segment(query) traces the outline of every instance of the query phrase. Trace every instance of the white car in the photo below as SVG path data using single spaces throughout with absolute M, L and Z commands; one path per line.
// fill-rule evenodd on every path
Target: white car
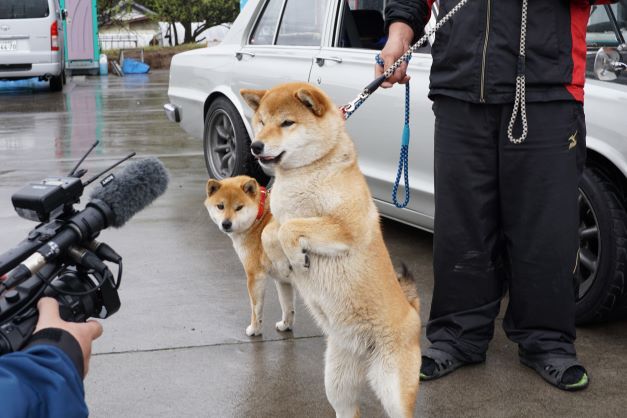
M 252 157 L 249 149 L 252 133 L 250 124 L 251 112 L 237 93 L 243 88 L 265 89 L 286 81 L 301 80 L 320 86 L 341 106 L 353 99 L 373 80 L 374 55 L 385 43 L 383 8 L 385 0 L 250 0 L 221 44 L 215 47 L 181 53 L 172 59 L 166 114 L 186 131 L 203 141 L 206 164 L 210 177 L 221 178 L 241 174 L 253 175 L 263 182 L 268 180 Z M 607 319 L 627 311 L 627 214 L 625 210 L 627 190 L 627 85 L 588 79 L 586 94 L 588 163 L 581 186 L 581 212 L 580 283 L 576 316 L 580 323 Z M 412 134 L 409 157 L 409 178 L 411 199 L 407 208 L 398 210 L 391 202 L 392 186 L 397 173 L 404 106 L 404 87 L 377 91 L 346 123 L 358 150 L 360 165 L 382 215 L 428 231 L 432 231 L 434 214 L 433 155 L 434 118 L 427 95 L 431 60 L 428 46 L 414 56 L 408 69 L 412 79 L 411 122 Z M 607 10 L 600 7 L 593 10 L 597 44 L 604 36 L 617 46 L 616 37 L 609 22 Z M 624 18 L 627 0 L 612 9 Z M 617 24 L 626 26 L 622 18 Z
M 63 21 L 66 13 L 60 8 L 58 0 L 0 0 L 0 80 L 5 79 L 13 80 L 37 77 L 42 80 L 49 80 L 51 91 L 62 91 L 65 81 Z

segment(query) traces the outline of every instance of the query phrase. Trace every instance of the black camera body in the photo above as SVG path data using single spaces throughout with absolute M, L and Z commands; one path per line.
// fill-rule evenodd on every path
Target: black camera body
M 82 211 L 77 211 L 73 206 L 79 202 L 85 187 L 106 172 L 134 155 L 130 155 L 84 183 L 81 178 L 87 171 L 82 169 L 76 172 L 79 165 L 97 144 L 96 142 L 67 177 L 50 177 L 23 187 L 12 196 L 12 202 L 17 213 L 22 217 L 30 220 L 42 222 L 29 233 L 27 238 L 8 252 L 0 255 L 0 355 L 18 350 L 23 347 L 33 333 L 38 319 L 37 302 L 43 296 L 53 297 L 59 302 L 61 319 L 73 322 L 84 322 L 90 317 L 105 318 L 117 312 L 121 305 L 118 292 L 122 271 L 122 258 L 107 244 L 94 241 L 101 230 L 109 226 L 113 214 L 105 202 L 92 199 Z M 105 262 L 118 264 L 117 281 Z
M 38 318 L 36 302 L 41 296 L 54 297 L 59 303 L 60 315 L 65 321 L 74 322 L 83 322 L 92 317 L 104 319 L 117 311 L 121 305 L 117 290 L 109 279 L 100 284 L 88 273 L 74 267 L 67 267 L 52 280 L 50 286 L 41 291 L 46 276 L 51 274 L 55 266 L 50 265 L 15 288 L 6 291 L 0 298 L 0 355 L 19 350 L 31 336 L 35 328 Z

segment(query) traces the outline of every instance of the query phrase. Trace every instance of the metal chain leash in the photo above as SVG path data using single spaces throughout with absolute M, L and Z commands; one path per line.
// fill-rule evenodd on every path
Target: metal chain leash
M 347 119 L 357 110 L 374 91 L 401 66 L 403 62 L 409 62 L 413 54 L 422 46 L 426 43 L 430 36 L 440 29 L 443 25 L 465 5 L 470 0 L 461 0 L 458 4 L 451 9 L 442 19 L 437 22 L 435 26 L 428 31 L 415 43 L 393 64 L 384 71 L 383 75 L 377 78 L 371 83 L 352 101 L 340 108 L 344 115 L 344 118 Z
M 511 143 L 518 144 L 524 142 L 528 134 L 528 123 L 526 109 L 526 80 L 525 71 L 526 49 L 526 43 L 528 0 L 523 0 L 522 7 L 520 48 L 518 62 L 514 107 L 508 127 L 508 137 Z M 516 120 L 520 114 L 522 126 L 522 133 L 520 137 L 516 138 L 513 133 Z

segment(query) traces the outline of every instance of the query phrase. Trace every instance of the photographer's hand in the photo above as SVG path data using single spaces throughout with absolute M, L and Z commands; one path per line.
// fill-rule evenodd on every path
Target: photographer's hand
M 89 414 L 85 399 L 85 393 L 82 379 L 86 373 L 91 352 L 92 341 L 102 335 L 102 326 L 94 320 L 86 323 L 71 323 L 60 319 L 58 302 L 51 298 L 43 298 L 38 302 L 39 318 L 35 331 L 26 345 L 20 350 L 0 356 L 0 415 L 4 418 L 45 417 L 84 418 Z
M 66 322 L 60 318 L 58 302 L 54 298 L 44 297 L 38 303 L 39 319 L 34 333 L 49 328 L 55 328 L 64 330 L 71 334 L 76 339 L 80 346 L 82 352 L 84 364 L 84 375 L 87 374 L 93 341 L 102 335 L 103 330 L 101 324 L 94 320 L 90 320 L 85 323 L 80 323 Z

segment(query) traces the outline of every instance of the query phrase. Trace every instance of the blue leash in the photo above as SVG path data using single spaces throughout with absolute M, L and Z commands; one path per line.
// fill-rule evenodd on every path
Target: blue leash
M 404 126 L 402 134 L 402 137 L 399 162 L 397 174 L 392 193 L 392 198 L 394 205 L 398 208 L 404 208 L 408 205 L 410 198 L 410 193 L 408 173 L 408 158 L 410 135 L 410 86 L 407 82 L 405 90 L 405 103 Z M 398 190 L 401 177 L 404 173 L 404 192 L 405 198 L 402 203 L 398 203 Z M 377 65 L 384 67 L 384 62 L 378 53 L 375 58 Z M 409 62 L 408 58 L 405 62 Z M 359 107 L 357 106 L 354 110 L 355 110 Z
M 419 47 L 425 44 L 430 36 L 438 30 L 454 15 L 465 5 L 470 1 L 468 0 L 459 0 L 458 4 L 447 13 L 399 58 L 378 77 L 365 87 L 357 97 L 345 105 L 341 106 L 340 110 L 346 120 L 374 93 L 387 78 L 391 77 L 394 72 L 401 66 L 403 62 L 408 62 Z M 405 125 L 403 131 L 401 150 L 398 172 L 393 189 L 392 198 L 396 207 L 401 208 L 406 207 L 410 199 L 409 194 L 410 193 L 408 175 L 408 153 L 410 134 L 409 123 L 410 101 L 409 84 L 406 84 L 406 90 Z M 397 197 L 400 178 L 404 171 L 404 177 L 405 199 L 403 203 L 399 204 Z M 378 66 L 384 66 L 384 63 L 379 54 L 375 58 Z M 527 0 L 523 0 L 524 4 L 524 10 L 526 13 L 526 8 Z

